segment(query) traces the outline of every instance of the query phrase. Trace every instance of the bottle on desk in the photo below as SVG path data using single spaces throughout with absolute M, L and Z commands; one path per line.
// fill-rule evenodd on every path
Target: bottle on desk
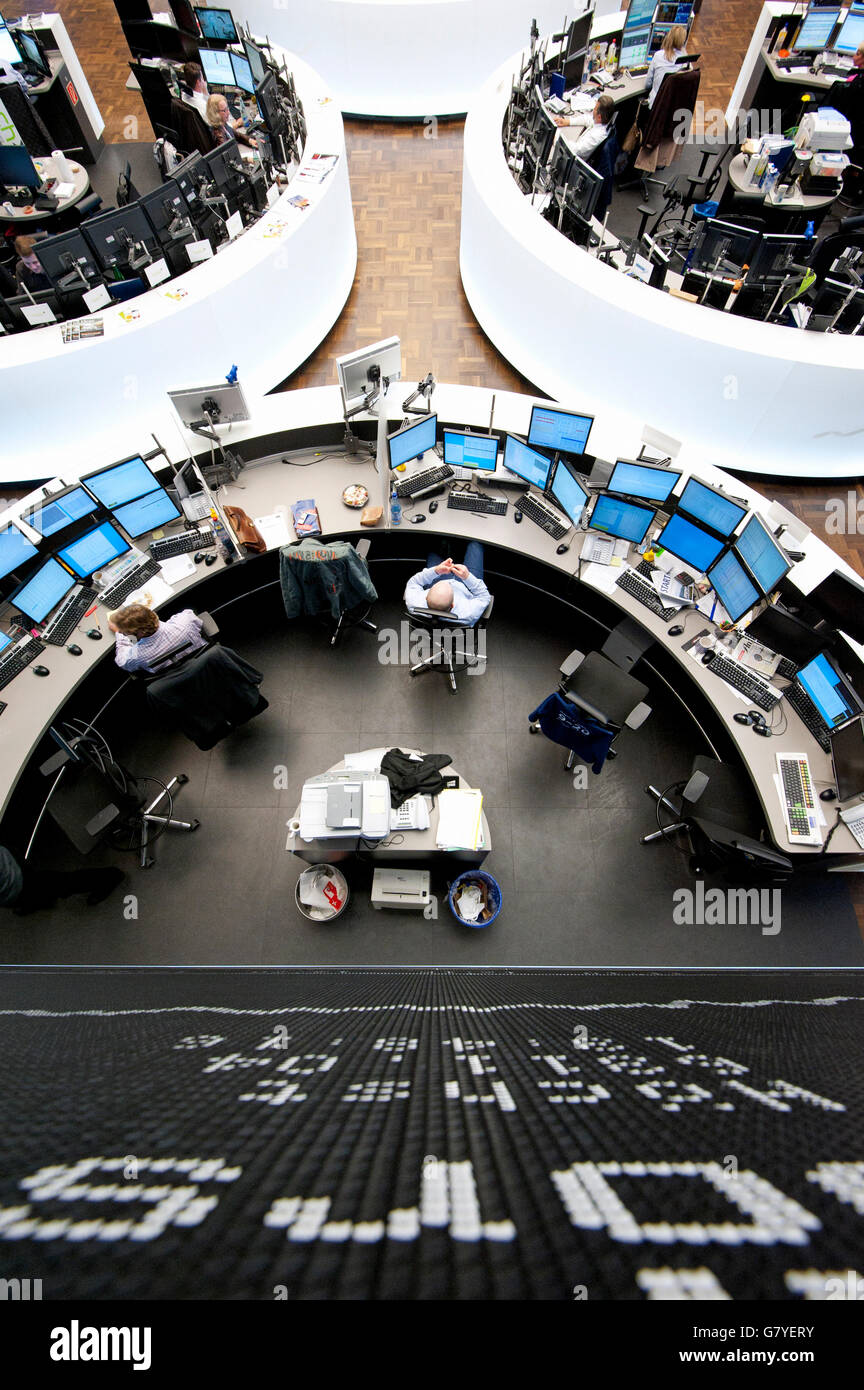
M 395 490 L 391 493 L 390 506 L 390 515 L 392 525 L 397 526 L 401 524 L 402 516 L 402 508 L 400 500 Z

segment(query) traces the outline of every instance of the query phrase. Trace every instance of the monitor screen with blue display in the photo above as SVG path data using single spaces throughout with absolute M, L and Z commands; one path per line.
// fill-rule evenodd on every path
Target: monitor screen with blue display
M 503 461 L 505 467 L 525 482 L 544 490 L 547 484 L 552 464 L 550 459 L 530 448 L 514 437 L 506 434 Z
M 717 539 L 698 526 L 690 522 L 680 515 L 676 515 L 671 518 L 658 537 L 656 544 L 700 572 L 707 572 L 708 568 L 715 562 L 724 548 L 725 542 Z
M 156 477 L 140 456 L 134 456 L 81 478 L 87 489 L 108 509 L 126 503 L 155 490 L 160 486 Z
M 665 502 L 680 479 L 681 473 L 659 466 L 620 460 L 616 463 L 606 488 L 608 492 L 642 499 L 659 503 Z
M 634 27 L 648 25 L 653 21 L 657 0 L 630 0 L 624 26 L 624 32 Z
M 202 36 L 208 40 L 226 43 L 235 43 L 239 40 L 231 11 L 227 9 L 194 6 L 194 11 Z
M 549 496 L 568 518 L 573 525 L 579 524 L 584 508 L 589 499 L 589 494 L 566 460 L 560 460 L 548 490 Z
M 263 81 L 267 71 L 267 67 L 262 50 L 245 38 L 241 41 L 256 85 Z
M 621 69 L 640 66 L 648 62 L 651 31 L 650 25 L 623 32 L 619 61 Z
M 437 426 L 437 415 L 433 414 L 423 418 L 388 437 L 388 450 L 391 470 L 396 468 L 422 456 L 428 450 L 432 450 L 435 446 Z
M 235 86 L 234 72 L 232 66 L 231 57 L 227 51 L 203 47 L 198 49 L 205 80 L 209 86 Z
M 533 405 L 527 442 L 532 446 L 577 456 L 584 454 L 591 427 L 593 423 L 593 417 L 559 410 L 543 406 Z
M 71 544 L 58 552 L 58 558 L 72 570 L 79 578 L 86 578 L 108 565 L 112 561 L 130 550 L 131 546 L 108 521 L 86 533 Z
M 838 52 L 846 54 L 854 54 L 864 41 L 864 6 L 856 4 L 848 11 L 832 47 Z
M 611 536 L 629 541 L 634 544 L 641 544 L 656 516 L 655 511 L 615 498 L 601 495 L 596 500 L 589 524 L 590 528 Z
M 734 542 L 734 549 L 765 596 L 772 592 L 791 567 L 790 562 L 774 540 L 767 528 L 757 515 L 752 515 Z
M 746 515 L 747 508 L 729 499 L 719 492 L 696 479 L 691 478 L 687 483 L 678 501 L 678 510 L 707 526 L 725 538 L 729 538 Z
M 0 579 L 6 577 L 21 565 L 34 557 L 38 554 L 37 549 L 18 528 L 10 524 L 0 529 Z
M 737 558 L 733 551 L 727 551 L 708 571 L 707 576 L 719 600 L 732 623 L 736 623 L 749 611 L 761 601 L 762 596 Z
M 50 497 L 23 513 L 22 519 L 43 537 L 49 537 L 55 534 L 97 510 L 98 504 L 83 487 L 78 486 Z
M 13 638 L 8 634 L 4 632 L 0 632 L 0 655 L 2 655 L 13 642 Z
M 0 61 L 13 65 L 20 63 L 21 56 L 5 23 L 0 19 Z
M 498 451 L 498 440 L 496 436 L 459 432 L 445 429 L 443 434 L 444 462 L 454 468 L 466 468 L 484 471 L 494 471 L 497 465 Z
M 113 509 L 113 517 L 133 540 L 144 534 L 179 518 L 181 513 L 164 490 L 160 488 L 156 491 L 123 506 Z
M 0 145 L 0 185 L 36 189 L 40 188 L 42 180 L 26 148 L 22 145 Z
M 799 51 L 809 51 L 818 52 L 826 49 L 840 14 L 840 7 L 824 8 L 815 8 L 811 6 L 802 23 L 794 42 L 794 50 Z
M 53 557 L 43 563 L 36 571 L 11 597 L 11 602 L 26 616 L 36 623 L 42 623 L 75 584 L 74 578 Z
M 254 94 L 256 84 L 249 61 L 246 57 L 230 52 L 230 59 L 233 72 L 234 84 L 242 91 L 248 94 Z
M 840 726 L 861 713 L 861 706 L 829 658 L 823 653 L 810 662 L 797 673 L 796 679 L 814 704 L 829 729 Z

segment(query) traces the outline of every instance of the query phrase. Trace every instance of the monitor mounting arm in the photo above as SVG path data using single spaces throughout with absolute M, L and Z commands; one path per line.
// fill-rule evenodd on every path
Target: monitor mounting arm
M 402 403 L 402 412 L 424 416 L 431 414 L 431 408 L 430 399 L 436 383 L 431 370 L 422 381 L 418 382 L 417 389 L 408 396 Z M 424 404 L 418 406 L 413 404 L 419 396 Z

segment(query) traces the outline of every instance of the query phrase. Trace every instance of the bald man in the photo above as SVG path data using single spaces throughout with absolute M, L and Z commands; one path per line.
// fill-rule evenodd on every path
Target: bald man
M 429 555 L 427 567 L 409 580 L 404 595 L 406 606 L 411 609 L 425 608 L 457 620 L 467 626 L 474 626 L 489 604 L 491 596 L 483 580 L 483 552 L 481 543 L 472 540 L 465 551 L 465 564 L 457 564 L 451 559 L 442 560 L 436 555 Z

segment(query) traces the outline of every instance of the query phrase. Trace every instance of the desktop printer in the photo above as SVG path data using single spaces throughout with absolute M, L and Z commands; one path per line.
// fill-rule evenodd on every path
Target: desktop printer
M 299 811 L 300 837 L 306 841 L 334 838 L 351 838 L 382 839 L 390 833 L 390 789 L 388 779 L 377 772 L 354 770 L 343 770 L 325 773 L 307 780 L 303 786 Z

